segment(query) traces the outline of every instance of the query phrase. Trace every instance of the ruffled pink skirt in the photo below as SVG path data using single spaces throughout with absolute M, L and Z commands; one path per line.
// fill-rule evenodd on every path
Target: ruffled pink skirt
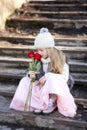
M 33 83 L 32 94 L 31 102 L 30 107 L 32 112 L 35 108 L 36 109 L 44 110 L 48 108 L 49 98 L 49 94 L 55 94 L 57 97 L 57 103 L 58 111 L 63 115 L 67 117 L 74 117 L 76 113 L 77 108 L 75 103 L 74 100 L 74 99 L 70 92 L 66 82 L 61 76 L 62 75 L 58 74 L 48 73 L 47 80 L 45 84 L 43 85 L 45 86 L 36 86 L 35 83 Z M 10 108 L 17 110 L 24 111 L 25 102 L 28 94 L 30 82 L 30 80 L 28 76 L 25 77 L 20 80 L 22 81 L 20 81 L 17 89 L 10 105 Z

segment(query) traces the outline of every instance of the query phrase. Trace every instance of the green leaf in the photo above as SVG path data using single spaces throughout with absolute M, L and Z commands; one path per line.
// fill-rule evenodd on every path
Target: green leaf
M 29 70 L 33 70 L 33 67 L 31 62 L 29 65 Z
M 36 66 L 37 71 L 39 72 L 41 67 L 41 65 L 39 61 Z

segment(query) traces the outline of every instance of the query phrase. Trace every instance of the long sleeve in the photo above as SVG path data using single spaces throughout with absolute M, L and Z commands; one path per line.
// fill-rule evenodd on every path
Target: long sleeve
M 39 80 L 43 75 L 44 77 L 45 72 L 43 70 L 43 66 L 41 61 L 41 65 L 40 72 L 39 74 L 36 74 L 36 76 L 35 80 Z
M 69 78 L 69 67 L 67 63 L 65 63 L 63 70 L 61 74 L 61 75 L 66 81 L 67 82 Z

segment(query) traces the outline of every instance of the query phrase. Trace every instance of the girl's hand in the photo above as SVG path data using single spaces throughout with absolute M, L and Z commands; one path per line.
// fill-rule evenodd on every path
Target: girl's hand
M 35 72 L 34 71 L 30 71 L 29 74 L 31 79 L 34 78 L 35 78 Z
M 44 76 L 40 78 L 39 81 L 41 85 L 44 85 L 46 81 L 45 76 Z

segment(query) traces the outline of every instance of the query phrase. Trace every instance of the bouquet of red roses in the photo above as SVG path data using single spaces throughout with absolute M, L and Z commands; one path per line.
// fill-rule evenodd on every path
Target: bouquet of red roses
M 32 59 L 31 63 L 29 63 L 29 67 L 28 67 L 27 71 L 34 71 L 36 74 L 39 73 L 41 66 L 41 62 L 40 61 L 42 56 L 38 53 L 34 53 L 33 51 L 29 52 L 28 53 L 28 57 Z M 35 80 L 35 78 L 32 78 L 30 83 L 29 88 L 28 94 L 26 100 L 24 109 L 25 111 L 29 111 L 30 109 L 29 110 L 30 106 L 31 99 L 32 93 L 32 89 L 33 83 Z
M 32 58 L 32 62 L 28 64 L 30 65 L 29 66 L 27 70 L 30 71 L 36 71 L 34 72 L 39 73 L 41 66 L 40 61 L 42 56 L 38 53 L 34 53 L 33 51 L 29 52 L 28 53 L 28 57 L 31 58 Z

